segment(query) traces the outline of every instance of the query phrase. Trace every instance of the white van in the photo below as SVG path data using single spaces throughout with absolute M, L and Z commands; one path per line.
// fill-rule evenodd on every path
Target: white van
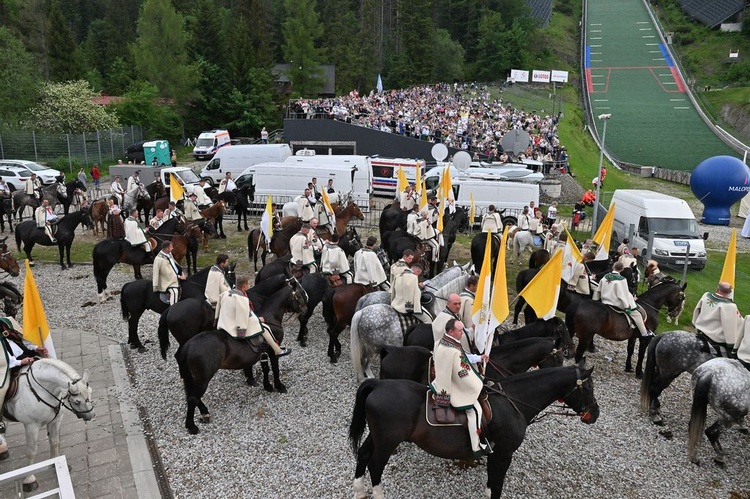
M 610 206 L 615 205 L 614 224 L 612 238 L 616 246 L 628 236 L 631 225 L 635 228 L 629 246 L 638 248 L 641 255 L 645 257 L 650 233 L 654 234 L 652 252 L 649 258 L 655 260 L 661 265 L 681 267 L 685 264 L 687 247 L 689 246 L 690 269 L 701 270 L 706 266 L 706 251 L 704 241 L 693 213 L 685 200 L 649 190 L 633 190 L 617 189 L 614 194 Z
M 360 207 L 362 211 L 369 211 L 369 194 L 371 183 L 370 169 L 358 169 L 355 165 L 319 164 L 285 162 L 283 163 L 261 163 L 248 168 L 237 178 L 237 185 L 241 186 L 249 182 L 254 186 L 254 199 L 255 205 L 265 205 L 267 196 L 271 195 L 276 202 L 288 202 L 303 194 L 306 187 L 313 177 L 317 177 L 320 190 L 327 184 L 328 179 L 333 179 L 336 192 L 351 195 L 353 199 Z
M 341 166 L 354 167 L 357 171 L 356 177 L 361 178 L 368 178 L 365 172 L 371 170 L 370 159 L 368 156 L 358 155 L 318 155 L 310 150 L 300 150 L 293 156 L 291 156 L 284 161 L 288 164 L 307 165 Z M 318 176 L 318 187 L 322 188 L 327 185 L 328 179 Z M 334 188 L 338 191 L 343 190 L 338 187 L 334 180 Z M 303 151 L 308 152 L 312 152 L 312 154 L 298 154 Z M 367 191 L 370 192 L 371 188 L 370 186 Z
M 196 141 L 196 144 L 193 150 L 193 155 L 196 160 L 211 159 L 220 148 L 231 145 L 231 139 L 228 130 L 210 130 L 212 131 L 203 132 L 199 135 Z
M 205 179 L 212 185 L 216 186 L 225 176 L 226 172 L 231 172 L 235 179 L 249 167 L 259 163 L 282 162 L 293 154 L 288 144 L 254 144 L 252 145 L 238 145 L 219 149 L 215 156 L 200 172 L 200 177 Z

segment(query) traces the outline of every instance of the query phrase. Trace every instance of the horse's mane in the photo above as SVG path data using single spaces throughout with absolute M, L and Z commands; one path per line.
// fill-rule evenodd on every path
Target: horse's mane
M 43 362 L 52 366 L 58 369 L 72 380 L 77 380 L 81 378 L 77 372 L 68 364 L 60 360 L 52 358 L 44 358 L 39 360 L 39 362 Z
M 210 271 L 211 267 L 212 266 L 208 266 L 206 267 L 201 269 L 197 272 L 188 277 L 188 281 L 194 282 L 198 280 Z
M 179 218 L 174 218 L 168 220 L 161 225 L 155 232 L 155 234 L 170 234 L 175 232 L 176 228 L 180 221 Z

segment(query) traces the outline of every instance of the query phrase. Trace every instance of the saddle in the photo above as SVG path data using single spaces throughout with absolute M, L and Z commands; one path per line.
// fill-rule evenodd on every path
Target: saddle
M 310 269 L 301 263 L 295 263 L 289 262 L 289 274 L 299 280 L 306 275 L 310 273 Z
M 426 393 L 426 400 L 425 404 L 426 410 L 426 420 L 429 425 L 434 426 L 463 426 L 468 429 L 468 418 L 465 410 L 457 410 L 448 404 L 441 402 L 438 397 L 428 389 Z M 479 397 L 480 406 L 482 407 L 481 424 L 482 433 L 486 435 L 486 429 L 489 423 L 492 419 L 492 411 L 487 394 L 483 389 Z M 433 383 L 435 376 L 433 359 L 431 356 L 428 363 L 428 384 Z
M 605 305 L 609 310 L 617 314 L 622 315 L 625 317 L 631 330 L 636 330 L 637 327 L 630 316 L 625 310 L 615 307 L 611 305 Z M 644 308 L 639 305 L 638 307 L 638 311 L 641 315 L 645 321 L 647 318 Z
M 260 353 L 263 348 L 264 341 L 262 335 L 258 334 L 251 337 L 247 337 L 243 336 L 241 337 L 229 335 L 229 333 L 227 333 L 231 338 L 237 341 L 241 341 L 246 343 L 250 347 L 252 351 L 256 354 Z

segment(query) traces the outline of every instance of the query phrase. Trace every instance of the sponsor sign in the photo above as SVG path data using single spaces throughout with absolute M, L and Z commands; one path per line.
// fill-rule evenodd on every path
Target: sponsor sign
M 551 73 L 551 81 L 554 82 L 558 82 L 567 83 L 568 81 L 568 71 L 552 70 Z
M 536 82 L 549 83 L 550 81 L 550 71 L 533 70 L 532 75 L 532 82 Z
M 528 83 L 529 79 L 529 71 L 525 70 L 520 70 L 512 69 L 511 72 L 510 79 L 515 82 L 519 82 Z

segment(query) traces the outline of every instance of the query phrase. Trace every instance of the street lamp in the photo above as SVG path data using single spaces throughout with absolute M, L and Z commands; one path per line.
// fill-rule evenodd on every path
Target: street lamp
M 593 238 L 595 234 L 598 215 L 598 209 L 600 201 L 601 175 L 602 176 L 603 161 L 605 142 L 607 123 L 611 116 L 611 114 L 600 114 L 597 119 L 604 121 L 603 127 L 601 143 L 599 163 L 596 190 L 596 194 L 593 215 L 591 237 Z

